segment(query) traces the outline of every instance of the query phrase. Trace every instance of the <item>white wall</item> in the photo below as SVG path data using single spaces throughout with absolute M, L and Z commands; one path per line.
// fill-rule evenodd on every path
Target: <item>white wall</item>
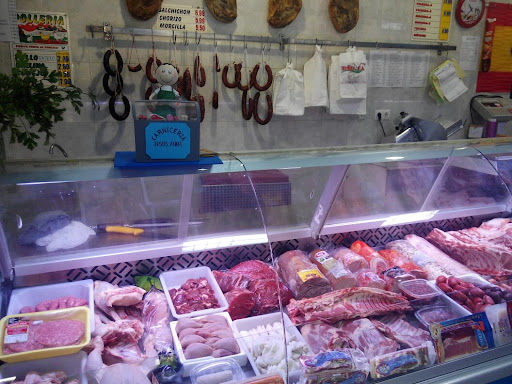
M 382 135 L 381 129 L 373 117 L 374 109 L 390 109 L 395 117 L 402 110 L 430 120 L 442 114 L 446 117 L 467 119 L 469 115 L 468 103 L 475 90 L 476 71 L 468 71 L 465 82 L 471 90 L 451 104 L 438 106 L 428 97 L 425 88 L 374 88 L 369 91 L 366 117 L 330 115 L 320 108 L 307 109 L 305 115 L 297 118 L 275 116 L 267 127 L 243 120 L 240 109 L 241 92 L 220 87 L 220 108 L 216 111 L 207 104 L 205 121 L 201 124 L 201 147 L 219 151 L 238 151 L 283 148 L 299 148 L 378 143 Z M 72 57 L 73 82 L 86 92 L 90 86 L 102 103 L 100 112 L 94 110 L 85 96 L 82 114 L 78 115 L 71 111 L 66 112 L 65 121 L 55 125 L 56 142 L 62 145 L 72 158 L 88 158 L 113 157 L 115 151 L 134 149 L 132 116 L 120 123 L 111 118 L 106 103 L 109 97 L 104 93 L 101 83 L 103 72 L 102 57 L 109 45 L 97 33 L 93 39 L 85 30 L 86 24 L 100 25 L 107 21 L 118 27 L 152 28 L 157 18 L 145 22 L 137 21 L 128 14 L 124 0 L 18 0 L 18 10 L 65 12 L 69 15 Z M 303 0 L 303 8 L 299 16 L 291 25 L 279 30 L 269 27 L 266 21 L 267 2 L 260 0 L 238 0 L 238 18 L 233 24 L 218 23 L 208 12 L 207 19 L 211 32 L 222 34 L 273 35 L 284 34 L 289 37 L 410 43 L 413 0 L 360 0 L 360 17 L 358 25 L 347 34 L 338 34 L 332 25 L 327 12 L 328 0 Z M 131 73 L 124 69 L 122 73 L 125 86 L 124 91 L 130 100 L 142 99 L 149 82 L 143 76 L 143 72 Z M 51 159 L 42 143 L 35 151 L 29 151 L 18 145 L 6 144 L 7 160 L 28 159 Z M 471 29 L 461 29 L 454 18 L 449 44 L 460 47 L 462 35 L 482 35 L 484 22 Z M 292 46 L 291 55 L 296 68 L 300 70 L 313 53 L 313 46 Z M 275 44 L 267 58 L 275 73 L 285 66 L 287 52 L 281 52 Z M 11 62 L 8 43 L 0 43 L 0 71 L 9 73 Z M 179 65 L 193 66 L 193 44 L 185 53 L 181 39 L 178 39 Z M 139 55 L 144 66 L 151 49 L 151 38 L 136 38 Z M 171 46 L 169 38 L 155 38 L 158 57 L 168 60 Z M 131 36 L 116 36 L 117 46 L 126 62 L 131 41 Z M 202 62 L 211 66 L 212 43 L 204 41 L 200 46 Z M 436 52 L 431 52 L 431 68 L 437 65 L 449 57 L 459 58 L 459 50 L 438 56 Z M 213 70 L 206 66 L 207 84 L 201 91 L 207 101 L 211 100 Z M 251 67 L 259 60 L 260 44 L 252 44 L 249 49 Z M 219 43 L 220 61 L 222 66 L 230 60 L 226 43 Z M 340 53 L 342 48 L 324 47 L 327 62 L 331 55 Z M 384 122 L 389 135 L 394 132 L 391 122 Z M 236 57 L 241 58 L 240 43 L 235 50 Z

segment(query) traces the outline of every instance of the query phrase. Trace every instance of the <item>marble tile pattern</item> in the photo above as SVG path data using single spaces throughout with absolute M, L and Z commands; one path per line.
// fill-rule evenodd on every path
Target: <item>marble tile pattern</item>
M 468 71 L 465 81 L 470 90 L 451 104 L 438 106 L 428 97 L 426 88 L 371 88 L 368 94 L 366 117 L 331 115 L 322 108 L 307 108 L 304 116 L 296 117 L 275 116 L 267 126 L 261 126 L 252 120 L 247 122 L 241 116 L 241 92 L 223 87 L 218 73 L 219 95 L 219 110 L 212 110 L 211 105 L 214 72 L 212 56 L 213 44 L 204 40 L 198 47 L 207 76 L 206 87 L 199 89 L 207 102 L 205 119 L 201 126 L 201 147 L 223 152 L 286 148 L 304 148 L 378 143 L 384 133 L 373 117 L 374 109 L 390 109 L 394 117 L 403 110 L 429 120 L 442 115 L 448 118 L 469 119 L 468 101 L 474 94 L 476 82 L 476 71 Z M 71 158 L 112 158 L 115 152 L 134 149 L 133 121 L 131 116 L 124 122 L 118 123 L 108 113 L 108 97 L 103 90 L 101 81 L 104 73 L 102 62 L 103 55 L 109 44 L 97 33 L 93 39 L 85 30 L 86 24 L 101 25 L 105 20 L 116 26 L 150 28 L 155 26 L 156 18 L 146 21 L 137 21 L 129 15 L 124 0 L 18 0 L 18 9 L 65 12 L 69 15 L 72 61 L 72 74 L 75 84 L 86 91 L 90 88 L 97 95 L 101 105 L 99 112 L 93 108 L 88 98 L 84 97 L 84 107 L 80 116 L 71 110 L 66 112 L 64 121 L 55 125 L 56 141 L 64 147 Z M 303 9 L 295 21 L 279 31 L 266 23 L 267 1 L 255 0 L 238 0 L 238 19 L 229 25 L 218 22 L 207 12 L 209 31 L 224 34 L 268 35 L 277 36 L 281 33 L 289 37 L 410 43 L 413 2 L 406 0 L 360 0 L 360 21 L 353 30 L 345 34 L 337 33 L 328 16 L 328 0 L 303 0 Z M 170 38 L 155 38 L 156 55 L 165 61 L 175 60 L 180 68 L 192 67 L 196 45 L 191 43 L 186 50 L 180 37 L 177 44 L 177 58 L 172 55 Z M 125 85 L 124 92 L 131 101 L 141 99 L 149 84 L 142 72 L 130 73 L 125 67 L 122 73 Z M 42 144 L 32 152 L 18 145 L 5 144 L 7 160 L 50 159 L 47 148 Z M 313 46 L 291 46 L 290 55 L 296 69 L 301 70 L 314 51 Z M 460 46 L 463 34 L 482 36 L 484 22 L 471 29 L 461 29 L 454 19 L 449 44 Z M 285 66 L 288 53 L 279 51 L 278 46 L 274 44 L 266 59 L 275 73 Z M 138 37 L 136 41 L 139 55 L 144 66 L 152 48 L 150 37 Z M 0 71 L 10 73 L 11 60 L 8 43 L 0 43 Z M 116 46 L 126 61 L 131 43 L 131 36 L 119 35 L 116 39 Z M 260 44 L 253 44 L 249 46 L 248 59 L 251 69 L 260 59 Z M 218 48 L 221 66 L 230 61 L 229 43 L 220 42 Z M 438 65 L 448 57 L 460 58 L 457 51 L 439 56 L 432 50 L 430 60 L 431 67 Z M 328 64 L 331 55 L 340 53 L 343 48 L 324 47 L 324 57 Z M 390 120 L 383 123 L 387 134 L 394 134 L 394 126 Z M 243 52 L 242 44 L 236 44 L 234 53 L 238 61 Z M 203 4 L 200 0 L 182 1 L 176 3 Z

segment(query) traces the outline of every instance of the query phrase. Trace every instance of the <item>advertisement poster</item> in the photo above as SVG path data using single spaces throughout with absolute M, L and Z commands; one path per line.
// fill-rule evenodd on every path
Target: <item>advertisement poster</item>
M 35 67 L 45 66 L 50 70 L 56 70 L 60 72 L 58 85 L 64 87 L 71 85 L 71 66 L 69 44 L 69 25 L 67 15 L 62 13 L 22 11 L 16 11 L 17 23 L 17 28 L 19 36 L 19 43 L 11 43 L 13 65 L 15 65 L 14 59 L 17 51 L 21 51 L 29 56 L 29 65 Z

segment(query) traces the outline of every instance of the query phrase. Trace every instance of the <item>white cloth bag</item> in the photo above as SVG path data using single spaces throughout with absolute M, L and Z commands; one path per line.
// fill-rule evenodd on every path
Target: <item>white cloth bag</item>
M 304 86 L 304 80 L 303 75 L 299 72 L 294 70 L 292 64 L 288 63 L 286 67 L 278 72 L 275 77 L 274 82 L 273 102 L 274 104 L 274 115 L 300 116 L 304 114 L 305 101 Z
M 339 85 L 339 98 L 344 99 L 359 99 L 367 97 L 367 72 L 368 72 L 366 56 L 363 51 L 358 50 L 354 47 L 349 47 L 346 52 L 339 55 L 338 67 Z
M 329 67 L 329 76 L 328 80 L 329 86 L 329 110 L 330 114 L 347 114 L 366 115 L 366 98 L 360 99 L 340 99 L 339 96 L 339 56 L 337 55 L 331 57 L 331 63 Z
M 305 100 L 305 107 L 329 107 L 329 100 L 327 84 L 327 68 L 326 63 L 322 56 L 322 48 L 316 44 L 315 52 L 312 58 L 305 63 L 304 68 L 304 78 Z

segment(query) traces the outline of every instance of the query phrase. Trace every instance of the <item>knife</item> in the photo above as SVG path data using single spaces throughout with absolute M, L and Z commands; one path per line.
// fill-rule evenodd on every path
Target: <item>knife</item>
M 144 229 L 135 227 L 127 226 L 109 225 L 103 224 L 99 224 L 101 225 L 88 226 L 94 230 L 101 232 L 116 233 L 128 234 L 136 236 L 142 234 L 144 231 Z

